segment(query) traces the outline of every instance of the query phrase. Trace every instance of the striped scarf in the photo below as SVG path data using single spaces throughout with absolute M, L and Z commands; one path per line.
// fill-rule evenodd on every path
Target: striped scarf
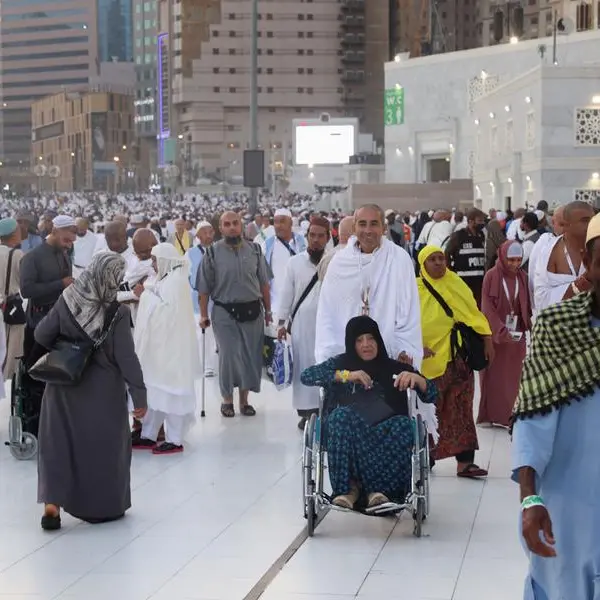
M 537 316 L 532 338 L 531 351 L 524 364 L 519 393 L 513 414 L 513 419 L 522 419 L 536 415 L 549 413 L 553 409 L 590 395 L 600 383 L 600 328 L 591 327 L 592 293 L 581 293 L 573 298 L 550 307 Z

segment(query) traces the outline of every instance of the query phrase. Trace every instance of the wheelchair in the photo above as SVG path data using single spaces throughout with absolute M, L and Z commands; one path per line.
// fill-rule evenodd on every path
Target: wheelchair
M 11 392 L 11 415 L 9 421 L 9 441 L 5 442 L 14 458 L 23 461 L 35 458 L 38 450 L 38 443 L 37 436 L 41 403 L 45 386 L 30 379 L 27 375 L 25 361 L 19 358 L 16 371 L 12 379 Z
M 304 516 L 307 521 L 307 530 L 309 538 L 313 536 L 316 528 L 328 511 L 357 512 L 373 516 L 398 516 L 403 512 L 409 512 L 414 520 L 413 535 L 420 538 L 423 533 L 423 524 L 429 513 L 430 505 L 430 459 L 429 436 L 425 423 L 417 408 L 417 396 L 415 392 L 409 392 L 409 412 L 413 427 L 412 469 L 411 488 L 403 503 L 389 502 L 371 509 L 359 510 L 352 510 L 337 506 L 332 503 L 333 498 L 324 492 L 324 473 L 326 469 L 325 459 L 326 451 L 322 443 L 322 428 L 325 398 L 321 388 L 318 416 L 314 413 L 307 422 L 304 431 L 302 465 L 302 473 L 304 508 Z

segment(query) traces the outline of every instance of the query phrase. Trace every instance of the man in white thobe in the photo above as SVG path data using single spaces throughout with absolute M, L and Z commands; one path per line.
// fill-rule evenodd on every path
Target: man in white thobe
M 195 315 L 200 315 L 199 296 L 196 284 L 204 255 L 213 242 L 215 233 L 212 225 L 207 221 L 201 221 L 198 225 L 196 233 L 196 238 L 198 243 L 187 251 L 186 255 L 190 262 L 190 276 L 189 278 Z M 216 368 L 216 344 L 212 328 L 209 327 L 200 334 L 204 337 L 201 344 L 202 351 L 206 354 L 202 356 L 202 361 L 205 377 L 214 377 Z M 209 302 L 209 311 L 212 311 L 212 302 Z
M 345 329 L 349 319 L 362 314 L 367 314 L 377 321 L 389 356 L 395 359 L 401 358 L 411 361 L 416 369 L 420 366 L 423 355 L 420 315 L 420 304 L 413 265 L 406 251 L 385 238 L 385 222 L 383 210 L 376 205 L 366 205 L 355 212 L 355 237 L 351 238 L 347 247 L 335 255 L 330 264 L 321 288 L 317 317 L 315 344 L 315 356 L 317 364 L 345 351 Z
M 92 233 L 89 229 L 89 223 L 87 219 L 83 218 L 76 219 L 77 237 L 74 243 L 73 270 L 73 277 L 77 278 L 80 273 L 87 268 L 93 258 L 98 242 L 98 238 L 96 234 Z
M 172 244 L 163 243 L 153 247 L 151 254 L 157 279 L 145 281 L 144 291 L 141 296 L 134 336 L 136 352 L 143 370 L 145 384 L 147 389 L 148 411 L 143 420 L 141 436 L 133 439 L 133 447 L 139 449 L 150 449 L 155 454 L 161 455 L 182 452 L 184 438 L 188 429 L 195 421 L 196 396 L 195 382 L 201 375 L 199 354 L 192 300 L 189 291 L 189 264 L 187 258 L 180 255 Z M 157 444 L 159 429 L 165 424 L 165 442 Z
M 325 276 L 330 263 L 336 253 L 346 248 L 349 240 L 353 236 L 354 222 L 354 217 L 349 216 L 344 218 L 339 222 L 338 233 L 338 237 L 339 241 L 337 246 L 330 250 L 327 250 L 325 255 L 320 262 L 318 267 L 319 279 L 321 282 Z
M 329 221 L 322 217 L 312 217 L 308 231 L 308 245 L 307 250 L 290 259 L 287 266 L 285 278 L 281 293 L 279 306 L 278 339 L 285 340 L 290 329 L 294 365 L 293 372 L 293 405 L 301 419 L 297 427 L 303 431 L 305 423 L 312 413 L 317 413 L 319 405 L 319 388 L 303 386 L 300 380 L 301 372 L 315 364 L 314 342 L 316 333 L 316 322 L 320 284 L 318 278 L 318 266 L 323 257 L 330 234 Z
M 287 265 L 290 259 L 306 249 L 306 241 L 304 236 L 294 233 L 292 227 L 292 215 L 289 209 L 277 209 L 274 219 L 275 236 L 268 237 L 261 245 L 266 261 L 270 268 L 273 275 L 271 283 L 271 306 L 276 324 L 278 317 L 278 305 L 282 287 L 284 284 Z

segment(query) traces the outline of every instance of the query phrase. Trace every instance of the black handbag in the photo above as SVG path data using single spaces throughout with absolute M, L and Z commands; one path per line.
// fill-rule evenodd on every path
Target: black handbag
M 29 369 L 28 373 L 31 378 L 46 383 L 68 386 L 74 386 L 80 383 L 87 367 L 94 353 L 104 342 L 113 328 L 117 318 L 118 304 L 114 303 L 107 314 L 106 324 L 101 335 L 95 343 L 90 339 L 79 341 L 70 340 L 60 337 L 56 340 L 51 350 L 43 356 Z
M 347 397 L 340 405 L 351 407 L 369 426 L 375 426 L 397 415 L 397 413 L 391 405 L 376 390 L 373 389 L 369 390 L 361 390 Z
M 472 328 L 464 323 L 455 321 L 451 334 L 451 348 L 453 361 L 458 356 L 462 358 L 471 370 L 476 371 L 482 371 L 489 365 L 485 352 L 485 346 L 483 337 Z M 421 279 L 424 285 L 434 297 L 446 313 L 448 317 L 454 320 L 454 315 L 452 310 L 440 294 L 424 279 Z
M 12 248 L 9 253 L 4 294 L 4 301 L 1 307 L 4 319 L 4 323 L 7 325 L 24 325 L 26 322 L 26 316 L 23 307 L 23 301 L 19 293 L 9 295 L 10 280 L 12 271 L 13 256 L 16 248 Z

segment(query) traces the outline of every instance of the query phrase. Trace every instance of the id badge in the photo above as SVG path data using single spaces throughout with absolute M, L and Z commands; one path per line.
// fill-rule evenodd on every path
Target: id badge
M 517 329 L 517 322 L 518 320 L 516 315 L 507 315 L 506 320 L 506 327 L 509 332 L 515 332 Z

